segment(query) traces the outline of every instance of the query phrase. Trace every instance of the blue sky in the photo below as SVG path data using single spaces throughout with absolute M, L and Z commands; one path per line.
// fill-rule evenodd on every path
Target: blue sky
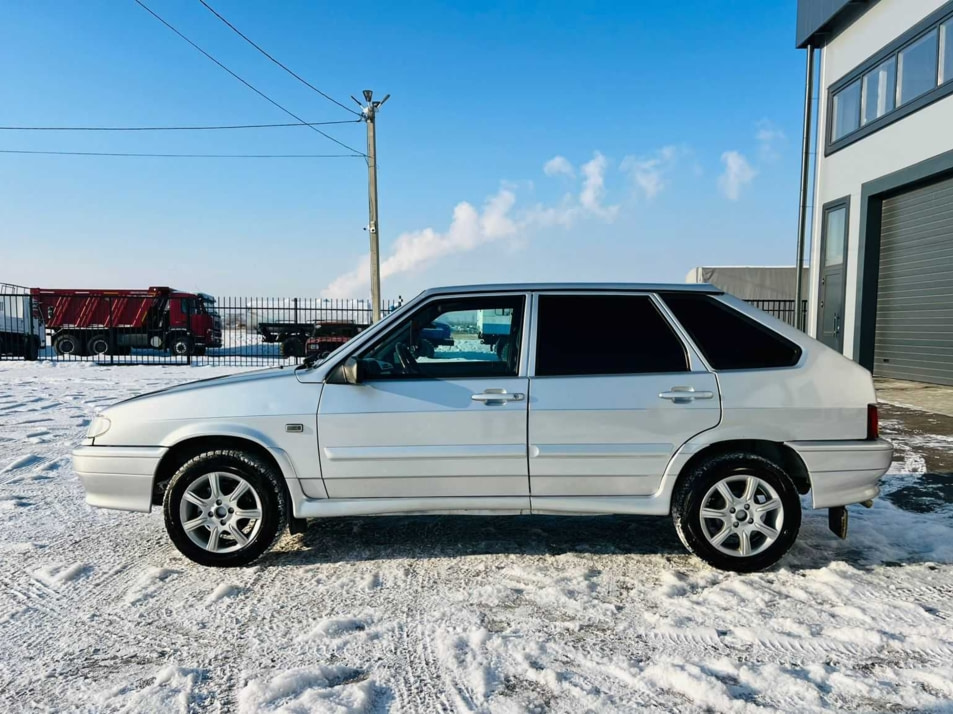
M 795 2 L 742 0 L 678 2 L 241 2 L 209 1 L 236 26 L 312 83 L 342 101 L 368 87 L 392 95 L 378 120 L 383 296 L 411 295 L 428 286 L 452 283 L 539 280 L 681 281 L 695 265 L 792 264 L 794 257 L 804 56 L 793 47 Z M 51 287 L 140 287 L 155 283 L 230 295 L 366 295 L 367 214 L 366 165 L 357 158 L 237 160 L 30 156 L 0 154 L 0 281 Z M 290 122 L 289 118 L 203 57 L 130 0 L 3 2 L 0 29 L 0 125 L 138 125 Z M 180 153 L 337 153 L 340 148 L 305 127 L 249 131 L 110 134 L 0 131 L 0 149 Z M 350 116 L 271 64 L 194 0 L 145 0 L 151 8 L 243 77 L 310 122 L 346 119 Z M 364 148 L 364 126 L 358 123 L 325 128 L 351 146 Z

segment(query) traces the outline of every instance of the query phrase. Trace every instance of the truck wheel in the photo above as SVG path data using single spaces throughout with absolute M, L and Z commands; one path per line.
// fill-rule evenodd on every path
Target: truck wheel
M 284 358 L 297 357 L 303 357 L 305 352 L 303 343 L 301 339 L 297 337 L 290 337 L 282 341 L 279 350 L 280 356 Z
M 206 346 L 202 345 L 203 346 L 195 346 L 192 353 L 196 356 L 204 356 L 207 350 Z
M 716 456 L 700 464 L 679 481 L 672 498 L 672 513 L 677 533 L 686 548 L 715 568 L 738 572 L 756 572 L 772 566 L 787 552 L 797 537 L 801 520 L 800 498 L 791 479 L 778 465 L 760 455 L 739 451 Z
M 182 357 L 192 354 L 193 348 L 193 339 L 188 335 L 178 335 L 173 337 L 170 343 L 169 349 L 172 356 Z
M 104 334 L 95 334 L 88 339 L 86 344 L 87 348 L 87 353 L 91 355 L 98 356 L 109 354 L 109 343 L 108 336 Z
M 39 354 L 39 339 L 33 336 L 28 336 L 25 340 L 23 353 L 25 361 L 37 361 Z
M 72 333 L 60 333 L 55 336 L 53 342 L 54 349 L 57 355 L 62 356 L 81 356 L 83 353 L 82 344 L 78 336 Z
M 256 456 L 238 450 L 216 450 L 200 454 L 183 465 L 172 478 L 163 498 L 163 510 L 168 534 L 181 553 L 195 562 L 205 566 L 236 567 L 247 565 L 271 547 L 287 526 L 288 506 L 285 490 L 274 467 Z

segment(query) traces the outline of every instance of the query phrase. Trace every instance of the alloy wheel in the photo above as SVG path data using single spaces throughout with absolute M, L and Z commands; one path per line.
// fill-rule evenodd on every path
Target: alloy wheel
M 192 542 L 207 551 L 214 553 L 227 553 L 239 550 L 255 539 L 261 526 L 262 506 L 258 493 L 243 477 L 228 472 L 213 472 L 196 478 L 186 489 L 179 504 L 179 516 L 182 528 Z
M 750 474 L 734 474 L 719 481 L 709 489 L 702 501 L 699 516 L 702 532 L 707 541 L 722 553 L 736 557 L 749 557 L 764 552 L 778 539 L 784 523 L 784 509 L 779 494 L 767 481 Z

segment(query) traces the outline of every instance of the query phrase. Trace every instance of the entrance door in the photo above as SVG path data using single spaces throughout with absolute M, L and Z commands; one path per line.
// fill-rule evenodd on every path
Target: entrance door
M 848 204 L 846 200 L 825 207 L 823 219 L 822 234 L 817 336 L 820 341 L 843 354 L 843 333 L 844 307 L 846 292 L 846 258 L 848 219 Z
M 325 384 L 317 413 L 321 471 L 330 498 L 383 498 L 515 497 L 526 499 L 518 508 L 529 508 L 529 488 L 526 450 L 528 382 L 521 357 L 526 295 L 499 294 L 476 297 L 441 297 L 426 303 L 356 356 L 364 373 L 359 384 Z M 491 339 L 478 328 L 490 322 L 495 326 Z

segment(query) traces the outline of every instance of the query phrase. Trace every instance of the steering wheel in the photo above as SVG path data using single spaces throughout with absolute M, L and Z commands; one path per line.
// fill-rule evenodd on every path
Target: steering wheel
M 405 372 L 414 373 L 419 371 L 417 361 L 412 349 L 406 343 L 398 343 L 395 347 L 395 354 L 400 365 Z

